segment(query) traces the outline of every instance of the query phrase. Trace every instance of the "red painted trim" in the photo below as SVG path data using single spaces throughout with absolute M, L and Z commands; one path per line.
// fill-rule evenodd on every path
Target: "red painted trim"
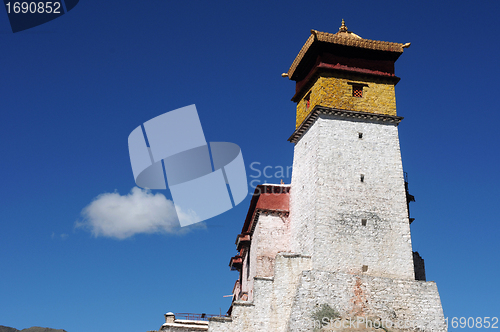
M 250 206 L 242 229 L 241 234 L 250 234 L 252 227 L 253 220 L 255 215 L 256 209 L 262 209 L 289 212 L 289 192 L 290 188 L 289 186 L 269 185 L 258 185 L 251 200 Z

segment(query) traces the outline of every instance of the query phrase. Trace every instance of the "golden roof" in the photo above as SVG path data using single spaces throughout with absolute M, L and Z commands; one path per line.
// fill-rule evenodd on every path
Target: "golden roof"
M 342 20 L 342 24 L 338 32 L 334 34 L 330 33 L 322 32 L 312 29 L 311 34 L 295 59 L 287 73 L 285 73 L 281 76 L 287 77 L 291 79 L 293 76 L 295 71 L 305 55 L 314 43 L 322 42 L 332 44 L 354 47 L 371 50 L 400 53 L 403 53 L 403 49 L 409 47 L 410 43 L 402 44 L 404 43 L 398 43 L 365 39 L 349 31 L 345 25 L 344 20 Z

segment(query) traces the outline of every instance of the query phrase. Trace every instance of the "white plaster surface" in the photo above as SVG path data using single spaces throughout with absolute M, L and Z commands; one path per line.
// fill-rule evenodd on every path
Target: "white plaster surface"
M 387 332 L 408 331 L 447 331 L 436 283 L 415 280 L 411 239 L 397 126 L 389 123 L 321 115 L 296 144 L 290 198 L 290 214 L 287 220 L 275 215 L 259 215 L 250 246 L 250 278 L 242 283 L 253 293 L 247 301 L 234 301 L 231 318 L 211 318 L 208 327 L 208 332 L 271 331 L 293 332 L 315 331 L 312 316 L 323 305 L 327 304 L 339 314 L 344 322 L 350 319 L 367 319 L 406 323 L 408 325 L 387 327 Z M 330 331 L 380 331 L 379 329 L 342 327 Z M 361 222 L 366 218 L 366 226 Z M 359 180 L 364 174 L 364 181 Z
M 361 274 L 363 265 L 368 267 L 366 274 L 371 275 L 407 279 L 414 279 L 411 240 L 397 125 L 321 115 L 295 146 L 290 211 L 292 234 L 291 242 L 293 251 L 312 255 L 314 269 L 337 272 Z M 366 219 L 366 226 L 362 226 L 362 219 Z M 359 133 L 363 133 L 363 138 L 359 139 Z M 360 182 L 363 174 L 364 181 Z

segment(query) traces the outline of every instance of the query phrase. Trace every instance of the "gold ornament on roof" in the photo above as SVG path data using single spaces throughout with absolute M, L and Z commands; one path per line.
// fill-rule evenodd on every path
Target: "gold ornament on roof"
M 347 26 L 345 24 L 344 19 L 342 19 L 342 23 L 340 29 L 339 27 L 339 32 L 347 32 L 348 30 Z

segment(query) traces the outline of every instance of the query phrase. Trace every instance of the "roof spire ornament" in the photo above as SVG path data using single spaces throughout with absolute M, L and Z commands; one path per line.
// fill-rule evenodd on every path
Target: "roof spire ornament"
M 339 32 L 348 32 L 348 29 L 346 25 L 345 24 L 344 19 L 342 19 L 342 23 L 340 29 L 339 27 Z

